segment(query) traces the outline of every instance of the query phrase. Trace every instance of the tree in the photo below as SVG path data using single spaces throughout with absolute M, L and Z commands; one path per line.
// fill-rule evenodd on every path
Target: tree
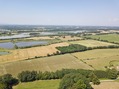
M 96 75 L 92 72 L 89 74 L 89 78 L 91 82 L 95 85 L 99 85 L 100 83 L 100 81 Z
M 96 77 L 95 77 L 92 79 L 92 83 L 95 85 L 99 85 L 100 84 L 100 80 Z
M 86 85 L 83 80 L 78 80 L 78 82 L 77 82 L 73 85 L 72 89 L 86 89 Z
M 12 86 L 18 84 L 18 80 L 16 78 L 13 78 L 11 74 L 6 74 L 0 77 L 0 80 L 2 84 L 1 85 L 3 85 L 8 88 L 7 89 L 12 89 Z M 5 85 L 4 84 L 5 84 Z M 0 88 L 1 89 L 1 88 Z
M 62 78 L 62 79 L 59 86 L 59 89 L 92 89 L 91 85 L 89 84 L 89 80 L 84 76 L 79 73 L 71 73 L 66 75 Z
M 0 89 L 8 89 L 6 84 L 5 84 L 1 82 L 0 83 Z
M 109 80 L 110 79 L 116 79 L 117 77 L 118 72 L 114 67 L 113 69 L 108 69 L 107 71 Z

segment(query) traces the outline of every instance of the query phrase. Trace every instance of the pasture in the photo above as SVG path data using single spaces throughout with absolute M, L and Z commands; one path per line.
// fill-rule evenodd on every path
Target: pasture
M 31 71 L 33 70 L 45 72 L 43 71 L 54 71 L 64 69 L 62 68 L 69 69 L 94 69 L 92 68 L 86 64 L 79 60 L 73 56 L 69 54 L 64 54 L 66 55 L 60 55 L 48 57 L 35 59 L 29 60 L 25 60 L 13 62 L 2 64 L 0 66 L 0 75 L 4 74 L 9 73 L 15 76 L 19 73 L 26 70 L 31 70 Z
M 39 81 L 32 82 L 26 83 L 21 83 L 18 85 L 16 86 L 12 88 L 14 89 L 58 89 L 60 81 L 61 80 L 41 80 Z
M 21 83 L 18 85 L 13 87 L 13 89 L 58 89 L 60 81 L 61 80 L 42 80 L 38 81 L 25 83 Z M 108 81 L 104 81 L 103 83 L 102 81 L 100 85 L 93 85 L 91 86 L 95 89 L 119 89 L 119 82 L 115 82 L 111 81 L 110 82 Z
M 83 45 L 87 47 L 93 47 L 104 46 L 115 45 L 115 44 L 104 42 L 93 40 L 81 40 L 79 41 L 72 41 L 68 43 L 73 44 L 78 44 Z
M 21 49 L 9 50 L 11 53 L 7 55 L 4 55 L 0 56 L 0 63 L 10 62 L 13 61 L 22 60 L 30 58 L 33 58 L 37 56 L 47 56 L 47 54 L 52 54 L 57 52 L 58 50 L 57 51 L 56 47 L 64 46 L 68 46 L 69 44 L 65 42 L 61 43 L 52 44 L 47 46 L 42 46 L 29 48 Z
M 114 42 L 119 43 L 119 34 L 106 34 L 104 35 L 97 35 L 85 36 L 88 37 L 93 38 L 93 39 L 106 40 L 110 42 Z
M 83 52 L 72 53 L 72 55 L 73 55 L 79 59 L 80 60 L 81 60 L 87 64 L 92 66 L 96 69 L 101 70 L 105 70 L 105 66 L 109 66 L 110 65 L 110 61 L 117 60 L 119 60 L 119 49 L 94 49 L 96 50 L 91 50 Z

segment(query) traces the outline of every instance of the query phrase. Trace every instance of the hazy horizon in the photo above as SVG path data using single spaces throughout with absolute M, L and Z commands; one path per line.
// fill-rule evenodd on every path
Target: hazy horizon
M 118 13 L 119 5 L 119 0 L 58 0 L 60 1 L 52 0 L 0 0 L 0 24 L 17 25 L 67 25 L 86 26 L 119 26 L 119 11 Z

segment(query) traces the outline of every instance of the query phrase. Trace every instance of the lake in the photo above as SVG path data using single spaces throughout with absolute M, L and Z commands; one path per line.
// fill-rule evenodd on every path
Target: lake
M 15 44 L 16 45 L 19 47 L 26 47 L 40 45 L 45 45 L 49 43 L 46 41 L 29 41 L 27 42 L 19 42 L 15 43 L 9 42 L 0 43 L 0 48 L 5 48 L 10 49 L 14 48 Z
M 1 36 L 0 39 L 10 39 L 21 38 L 30 37 L 29 33 L 23 33 L 19 34 L 10 36 Z

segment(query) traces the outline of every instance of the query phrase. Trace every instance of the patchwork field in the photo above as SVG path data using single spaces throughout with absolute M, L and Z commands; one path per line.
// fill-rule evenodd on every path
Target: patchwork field
M 78 44 L 83 45 L 88 47 L 92 47 L 103 46 L 115 45 L 115 44 L 104 42 L 93 40 L 81 40 L 79 41 L 73 41 L 68 43 L 73 44 Z
M 11 53 L 8 55 L 4 55 L 0 56 L 0 63 L 9 62 L 18 60 L 22 60 L 30 58 L 34 58 L 36 56 L 47 56 L 47 54 L 52 54 L 57 52 L 58 50 L 54 47 L 64 46 L 68 46 L 69 44 L 65 42 L 63 43 L 59 43 L 53 44 L 46 46 L 35 47 L 23 49 L 19 49 L 10 51 Z
M 61 80 L 41 80 L 43 81 L 38 81 L 26 83 L 22 83 L 12 88 L 15 89 L 58 89 L 60 81 Z
M 119 60 L 119 49 L 97 49 L 93 50 L 82 52 L 73 53 L 72 55 L 73 55 L 78 58 L 78 59 L 83 61 L 87 63 L 86 64 L 93 66 L 95 69 L 99 69 L 104 70 L 105 68 L 105 66 L 109 66 L 110 61 L 117 60 Z
M 39 71 L 39 70 L 44 72 L 45 71 L 52 71 L 61 70 L 62 68 L 75 69 L 79 69 L 77 68 L 84 69 L 92 69 L 91 67 L 84 63 L 79 60 L 73 56 L 69 54 L 64 54 L 66 55 L 60 55 L 49 57 L 41 58 L 37 59 L 27 60 L 12 62 L 3 64 L 0 65 L 0 75 L 7 73 L 9 73 L 13 75 L 16 75 L 22 71 L 27 70 L 32 70 L 30 71 L 34 70 Z
M 106 40 L 110 42 L 115 42 L 119 43 L 119 35 L 117 34 L 108 34 L 104 35 L 97 35 L 85 36 L 88 37 L 95 39 Z

